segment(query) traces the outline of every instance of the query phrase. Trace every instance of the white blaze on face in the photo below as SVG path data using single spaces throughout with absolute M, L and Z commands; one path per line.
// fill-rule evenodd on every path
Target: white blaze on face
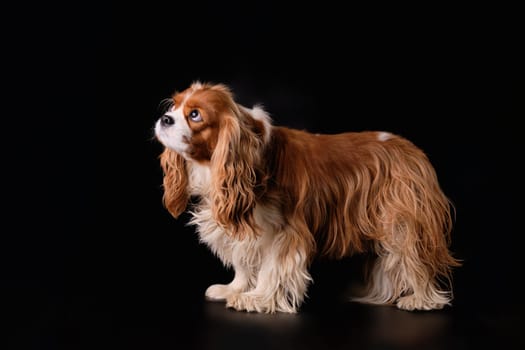
M 170 109 L 165 115 L 172 117 L 174 121 L 174 123 L 170 125 L 163 125 L 160 118 L 155 125 L 155 133 L 158 139 L 167 147 L 184 156 L 187 151 L 189 146 L 187 141 L 191 139 L 192 131 L 189 126 L 183 113 L 183 103 L 178 109 Z

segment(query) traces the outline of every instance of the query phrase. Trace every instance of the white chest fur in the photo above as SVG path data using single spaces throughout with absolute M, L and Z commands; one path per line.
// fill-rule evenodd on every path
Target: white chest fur
M 191 195 L 207 196 L 209 194 L 211 183 L 211 176 L 210 167 L 207 165 L 200 164 L 196 162 L 189 162 L 188 166 L 189 184 L 189 191 Z

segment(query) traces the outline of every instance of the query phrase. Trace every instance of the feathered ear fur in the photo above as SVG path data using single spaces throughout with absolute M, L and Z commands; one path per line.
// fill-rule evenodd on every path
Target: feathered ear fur
M 211 159 L 212 185 L 212 209 L 214 218 L 230 232 L 232 236 L 241 239 L 247 236 L 254 236 L 256 227 L 253 215 L 253 211 L 256 201 L 256 195 L 254 190 L 258 180 L 257 169 L 260 163 L 261 150 L 263 143 L 261 136 L 256 133 L 253 127 L 254 119 L 247 112 L 239 110 L 227 90 L 224 92 L 229 106 L 228 111 L 222 117 L 218 141 Z
M 189 199 L 187 188 L 188 186 L 188 179 L 185 159 L 180 155 L 174 151 L 166 148 L 160 156 L 160 162 L 164 173 L 163 184 L 164 189 L 163 202 L 168 211 L 176 218 L 185 210 Z

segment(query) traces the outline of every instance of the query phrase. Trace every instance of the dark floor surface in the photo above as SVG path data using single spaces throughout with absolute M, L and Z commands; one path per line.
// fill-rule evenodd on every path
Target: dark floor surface
M 65 270 L 69 277 L 68 282 L 49 279 L 46 284 L 33 281 L 13 280 L 4 285 L 5 296 L 10 302 L 2 312 L 10 329 L 5 349 L 263 349 L 523 349 L 525 345 L 523 334 L 523 301 L 515 299 L 518 293 L 511 293 L 508 298 L 488 281 L 486 288 L 458 283 L 453 306 L 439 311 L 423 312 L 409 312 L 386 306 L 362 305 L 346 301 L 351 283 L 343 271 L 355 272 L 348 266 L 355 263 L 351 259 L 341 262 L 315 262 L 312 271 L 315 282 L 310 288 L 309 297 L 298 314 L 259 314 L 240 312 L 225 308 L 222 303 L 204 301 L 203 293 L 208 284 L 227 281 L 230 276 L 213 257 L 204 259 L 210 265 L 206 268 L 201 264 L 191 267 L 196 258 L 187 259 L 186 272 L 172 274 L 168 265 L 153 267 L 160 262 L 182 263 L 176 258 L 147 256 L 150 262 L 131 262 L 126 266 L 127 254 L 121 257 L 123 261 L 108 266 L 106 270 L 95 262 L 98 268 L 89 272 L 71 266 Z

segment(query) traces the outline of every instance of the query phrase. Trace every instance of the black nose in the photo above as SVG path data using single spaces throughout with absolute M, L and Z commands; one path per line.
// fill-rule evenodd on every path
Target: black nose
M 163 115 L 161 118 L 161 124 L 164 126 L 169 126 L 174 124 L 175 123 L 174 118 L 168 115 Z

